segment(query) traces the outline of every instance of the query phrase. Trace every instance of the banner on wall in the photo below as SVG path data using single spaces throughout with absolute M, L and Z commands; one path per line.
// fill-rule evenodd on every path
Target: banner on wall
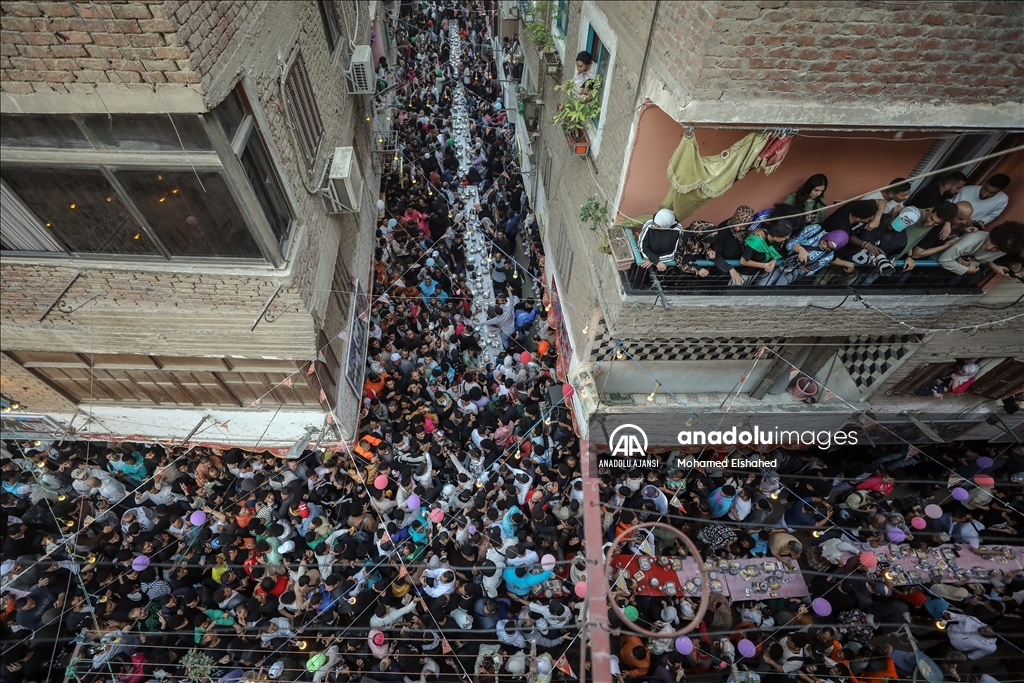
M 356 396 L 361 396 L 365 369 L 369 328 L 369 298 L 364 294 L 361 282 L 353 277 L 352 282 L 354 286 L 353 311 L 345 375 Z

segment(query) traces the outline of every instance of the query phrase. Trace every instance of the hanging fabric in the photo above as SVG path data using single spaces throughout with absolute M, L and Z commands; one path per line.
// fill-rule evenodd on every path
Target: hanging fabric
M 670 189 L 660 207 L 673 209 L 677 220 L 683 220 L 708 201 L 725 193 L 737 179 L 743 178 L 757 160 L 759 155 L 772 136 L 767 132 L 749 134 L 720 154 L 707 157 L 700 156 L 696 138 L 691 134 L 683 136 L 670 162 L 668 170 Z
M 754 162 L 753 168 L 762 170 L 766 176 L 771 174 L 775 170 L 785 157 L 793 140 L 793 136 L 787 135 L 784 131 L 781 135 L 773 133 L 770 140 L 760 152 Z

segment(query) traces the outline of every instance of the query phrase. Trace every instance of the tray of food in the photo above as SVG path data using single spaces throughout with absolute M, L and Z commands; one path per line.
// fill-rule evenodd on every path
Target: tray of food
M 673 596 L 676 594 L 677 590 L 676 584 L 671 581 L 667 581 L 662 588 L 666 595 Z
M 651 562 L 649 558 L 645 557 L 640 557 L 638 561 L 639 566 L 642 571 L 646 571 L 650 570 L 651 566 Z
M 672 566 L 673 570 L 678 571 L 682 570 L 682 559 L 678 558 L 672 558 Z

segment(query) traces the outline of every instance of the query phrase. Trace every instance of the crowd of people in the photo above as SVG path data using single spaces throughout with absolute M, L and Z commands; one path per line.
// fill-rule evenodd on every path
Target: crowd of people
M 385 176 L 368 324 L 369 339 L 358 436 L 353 443 L 287 457 L 238 449 L 127 444 L 8 442 L 2 454 L 2 681 L 16 683 L 71 679 L 87 682 L 302 680 L 336 682 L 570 680 L 588 655 L 581 452 L 556 369 L 557 347 L 543 301 L 542 248 L 512 149 L 512 127 L 502 109 L 488 16 L 477 3 L 405 3 L 392 21 L 400 58 L 378 74 L 392 94 L 400 164 Z M 866 567 L 858 553 L 886 545 L 894 528 L 915 548 L 960 543 L 965 554 L 990 555 L 989 544 L 1019 544 L 1021 492 L 1024 450 L 959 444 L 932 449 L 942 466 L 969 481 L 981 468 L 1000 479 L 996 486 L 970 486 L 969 499 L 949 503 L 946 476 L 934 484 L 936 464 L 915 449 L 835 450 L 822 456 L 778 450 L 775 470 L 675 469 L 670 457 L 661 468 L 600 473 L 604 537 L 586 541 L 603 545 L 641 521 L 665 521 L 693 539 L 706 558 L 768 557 L 801 564 L 809 595 L 781 600 L 745 600 L 712 592 L 707 614 L 686 641 L 642 637 L 612 614 L 611 667 L 617 680 L 671 682 L 705 674 L 814 683 L 908 678 L 915 667 L 913 652 L 881 639 L 907 623 L 953 681 L 960 661 L 981 659 L 972 674 L 1005 681 L 1006 666 L 991 657 L 1024 599 L 1019 571 L 990 576 L 990 582 L 900 586 Z M 651 264 L 682 266 L 708 256 L 737 283 L 785 269 L 786 259 L 760 248 L 782 249 L 812 276 L 875 228 L 903 214 L 901 193 L 888 193 L 841 216 L 769 217 L 761 228 L 722 231 L 702 240 L 660 213 L 640 241 Z M 641 596 L 629 575 L 608 595 L 637 624 L 665 634 L 691 621 L 698 606 L 691 596 Z M 620 552 L 681 558 L 688 554 L 672 535 L 658 531 L 629 538 Z M 787 207 L 824 212 L 825 177 L 814 177 L 788 200 Z M 988 252 L 1017 250 L 1012 223 L 986 231 Z M 944 216 L 951 189 L 946 178 L 923 216 Z M 986 200 L 1002 181 L 993 177 L 973 201 Z M 832 616 L 815 614 L 815 599 L 828 599 Z M 733 220 L 749 223 L 755 212 L 741 208 Z M 468 244 L 482 235 L 487 248 L 476 254 Z M 479 204 L 466 206 L 465 189 L 474 188 Z M 926 516 L 925 507 L 940 503 L 942 515 Z
M 739 206 L 732 217 L 718 225 L 698 219 L 684 229 L 671 209 L 661 209 L 644 225 L 637 239 L 643 261 L 639 268 L 665 272 L 670 266 L 693 278 L 727 281 L 733 285 L 770 286 L 803 285 L 901 285 L 924 277 L 930 282 L 975 283 L 990 275 L 1020 278 L 1024 249 L 1024 223 L 1014 220 L 998 221 L 1008 204 L 1009 176 L 995 173 L 980 185 L 967 185 L 965 175 L 956 170 L 911 193 L 912 184 L 902 177 L 890 180 L 886 189 L 831 208 L 826 199 L 828 180 L 824 174 L 814 174 L 776 206 L 756 213 L 750 206 Z M 916 269 L 919 261 L 937 261 L 939 268 Z

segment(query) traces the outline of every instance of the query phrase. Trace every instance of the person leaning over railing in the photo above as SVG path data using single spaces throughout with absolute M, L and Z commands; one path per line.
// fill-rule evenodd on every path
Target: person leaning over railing
M 995 226 L 988 232 L 980 231 L 966 235 L 950 248 L 942 252 L 939 261 L 942 267 L 966 279 L 982 271 L 982 265 L 986 265 L 992 272 L 1005 277 L 1014 277 L 1014 270 L 1008 266 L 996 264 L 995 261 L 1007 254 L 1018 261 L 1024 255 L 1024 222 L 1008 221 Z

